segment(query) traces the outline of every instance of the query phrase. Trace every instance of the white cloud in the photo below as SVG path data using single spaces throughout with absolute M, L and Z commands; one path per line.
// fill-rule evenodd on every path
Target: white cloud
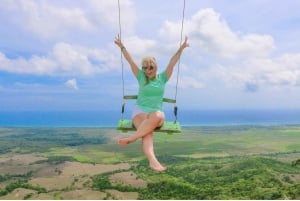
M 7 58 L 4 54 L 0 52 L 0 70 L 12 73 L 30 74 L 37 75 L 54 75 L 58 76 L 63 75 L 90 75 L 108 72 L 109 71 L 114 68 L 116 68 L 115 63 L 115 57 L 113 51 L 112 53 L 104 50 L 73 45 L 66 43 L 56 43 L 48 55 L 42 56 L 33 55 L 31 58 L 27 59 L 22 57 L 14 59 Z
M 76 79 L 71 79 L 67 81 L 66 80 L 65 84 L 67 87 L 75 90 L 78 90 L 77 81 Z
M 34 33 L 38 36 L 44 38 L 48 38 L 54 35 L 60 35 L 70 31 L 78 29 L 85 30 L 90 30 L 93 26 L 86 17 L 84 12 L 78 8 L 72 8 L 62 7 L 56 6 L 47 1 L 21 0 L 13 1 L 6 6 L 6 10 L 13 21 L 21 26 L 28 31 Z M 3 10 L 5 7 L 2 7 Z
M 89 19 L 93 22 L 95 22 L 95 25 L 102 28 L 102 30 L 107 31 L 107 26 L 114 27 L 119 24 L 118 20 L 119 20 L 117 1 L 97 0 L 91 0 L 89 6 L 89 11 L 87 12 Z M 132 33 L 136 22 L 137 18 L 134 5 L 131 0 L 121 0 L 120 3 L 121 24 L 122 32 L 125 33 Z
M 262 87 L 292 87 L 299 86 L 300 82 L 300 69 L 296 67 L 300 65 L 300 54 L 287 54 L 279 57 L 264 59 L 257 58 L 251 59 L 241 63 L 235 64 L 229 67 L 220 65 L 211 69 L 211 74 L 213 74 L 218 78 L 225 81 L 227 86 L 244 88 L 247 91 L 254 92 L 258 90 Z
M 187 89 L 192 89 L 190 88 L 196 89 L 200 89 L 204 88 L 204 84 L 201 81 L 194 77 L 188 76 L 182 76 L 181 75 L 180 80 L 178 83 L 180 88 Z
M 107 31 L 107 28 L 114 28 L 118 23 L 118 16 L 117 14 L 118 10 L 116 1 L 97 0 L 83 1 L 62 1 L 58 2 L 43 0 L 45 1 L 35 0 L 22 0 L 10 1 L 12 0 L 4 1 L 6 0 L 0 2 L 0 10 L 7 19 L 8 20 L 21 27 L 28 32 L 32 33 L 41 38 L 47 39 L 59 36 L 65 36 L 79 32 L 91 32 L 96 30 L 101 31 Z M 128 0 L 122 0 L 120 2 L 122 10 L 122 22 L 127 25 L 125 30 L 132 31 L 136 17 L 132 3 Z
M 51 53 L 50 58 L 52 59 L 56 62 L 59 69 L 58 71 L 65 72 L 70 72 L 68 73 L 76 72 L 78 73 L 87 75 L 88 74 L 92 74 L 93 70 L 94 70 L 93 67 L 89 61 L 87 52 L 81 51 L 80 51 L 75 47 L 69 44 L 65 43 L 60 43 L 55 45 L 52 52 Z
M 143 57 L 147 55 L 157 56 L 159 51 L 159 48 L 161 48 L 157 42 L 157 41 L 151 39 L 143 38 L 136 36 L 133 36 L 129 37 L 122 39 L 124 44 L 130 53 L 136 57 L 133 59 L 140 58 L 140 59 Z M 135 61 L 138 62 L 140 61 Z
M 289 36 L 297 31 L 297 13 L 292 16 L 285 16 L 283 21 L 281 15 L 271 15 L 274 9 L 282 10 L 269 2 L 262 6 L 252 1 L 239 3 L 235 7 L 229 6 L 227 1 L 205 1 L 200 4 L 195 2 L 189 2 L 184 25 L 184 35 L 188 35 L 190 46 L 183 53 L 181 61 L 179 80 L 179 88 L 183 88 L 185 93 L 192 97 L 197 89 L 201 89 L 201 93 L 213 94 L 210 98 L 223 99 L 222 95 L 229 91 L 228 99 L 239 100 L 232 96 L 236 94 L 248 96 L 264 96 L 264 91 L 278 90 L 282 94 L 290 94 L 284 90 L 296 92 L 300 83 L 300 57 L 298 52 L 297 40 L 290 40 Z M 118 15 L 117 0 L 80 0 L 76 1 L 68 0 L 57 1 L 47 0 L 1 0 L 0 5 L 0 20 L 5 28 L 1 35 L 3 45 L 0 51 L 0 71 L 11 73 L 6 81 L 4 76 L 2 85 L 6 86 L 14 82 L 26 82 L 22 76 L 16 76 L 12 74 L 29 74 L 24 77 L 30 77 L 43 86 L 56 84 L 55 92 L 60 86 L 62 77 L 76 77 L 92 83 L 96 80 L 109 86 L 118 87 L 120 75 L 120 50 L 113 42 L 115 36 L 118 32 Z M 156 56 L 159 66 L 159 71 L 163 70 L 170 58 L 176 51 L 179 45 L 181 24 L 180 13 L 173 9 L 169 11 L 169 1 L 159 8 L 148 8 L 151 3 L 140 1 L 121 0 L 122 35 L 125 46 L 139 65 L 142 57 L 148 55 Z M 126 73 L 125 78 L 128 83 L 125 90 L 136 90 L 136 85 L 131 89 L 131 84 L 136 82 L 130 71 L 128 64 L 124 59 Z M 255 17 L 243 13 L 248 5 L 252 5 L 252 11 L 261 7 L 260 13 Z M 175 84 L 177 68 L 168 84 L 172 91 Z M 90 75 L 97 75 L 107 72 L 109 79 L 99 76 L 94 76 L 92 80 Z M 70 79 L 65 84 L 72 88 L 78 88 L 77 83 L 69 83 Z M 269 15 L 259 23 L 259 19 L 266 10 Z M 50 83 L 41 79 L 44 75 L 52 77 Z M 80 87 L 81 94 L 86 86 L 82 81 Z M 221 92 L 220 96 L 214 95 L 213 90 Z M 62 94 L 70 91 L 64 86 Z M 282 54 L 283 51 L 293 51 L 293 53 Z M 215 8 L 201 9 L 207 5 Z M 147 13 L 156 14 L 155 18 L 151 17 Z M 135 25 L 139 26 L 139 30 L 135 30 Z M 245 95 L 244 91 L 253 92 Z M 135 15 L 139 7 L 138 17 Z M 198 96 L 194 102 L 199 102 Z M 155 23 L 149 21 L 155 19 Z M 89 76 L 84 78 L 79 76 Z
M 279 55 L 275 57 L 271 54 L 275 52 L 275 41 L 271 35 L 250 33 L 243 33 L 232 30 L 225 20 L 214 10 L 209 8 L 200 10 L 193 15 L 190 19 L 186 19 L 185 24 L 185 33 L 189 36 L 191 47 L 185 53 L 184 62 L 190 62 L 189 67 L 182 68 L 181 73 L 181 85 L 193 86 L 196 88 L 210 87 L 206 82 L 213 84 L 213 80 L 225 83 L 224 87 L 237 88 L 251 92 L 255 92 L 262 87 L 267 87 L 272 86 L 276 87 L 283 86 L 298 86 L 300 83 L 300 53 Z M 171 42 L 178 41 L 178 36 L 180 32 L 181 22 L 176 22 L 166 21 L 160 32 L 163 37 Z M 203 66 L 207 67 L 197 70 L 198 66 Z
M 200 10 L 189 19 L 186 19 L 184 26 L 185 34 L 189 36 L 192 45 L 196 45 L 200 52 L 205 51 L 209 53 L 218 57 L 231 58 L 238 58 L 250 56 L 263 57 L 269 56 L 275 47 L 273 39 L 271 35 L 247 34 L 235 33 L 228 25 L 226 21 L 222 19 L 220 14 L 210 8 Z M 170 39 L 174 41 L 178 41 L 180 31 L 181 27 L 181 22 L 174 22 L 166 21 L 163 27 L 160 31 L 161 35 L 166 38 Z

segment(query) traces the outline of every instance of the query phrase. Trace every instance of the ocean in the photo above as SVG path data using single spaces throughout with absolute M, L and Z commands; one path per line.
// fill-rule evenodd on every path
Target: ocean
M 114 111 L 49 111 L 27 112 L 23 111 L 11 112 L 0 112 L 0 126 L 3 127 L 115 127 L 121 116 L 121 112 L 116 110 Z M 194 111 L 184 110 L 178 112 L 178 120 L 182 126 L 215 126 L 238 125 L 300 125 L 300 110 L 198 110 Z M 174 117 L 171 111 L 166 112 L 166 117 L 168 121 L 173 121 Z M 130 113 L 125 113 L 123 118 L 130 118 Z

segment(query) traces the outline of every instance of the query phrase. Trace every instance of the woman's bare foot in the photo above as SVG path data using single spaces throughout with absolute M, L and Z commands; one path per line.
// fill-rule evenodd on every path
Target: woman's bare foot
M 151 166 L 150 164 L 150 168 L 155 171 L 160 172 L 167 170 L 167 167 L 165 167 L 161 165 Z
M 128 138 L 122 138 L 124 139 L 120 139 L 118 142 L 119 145 L 121 146 L 125 146 L 129 144 L 130 143 L 131 143 L 130 139 Z

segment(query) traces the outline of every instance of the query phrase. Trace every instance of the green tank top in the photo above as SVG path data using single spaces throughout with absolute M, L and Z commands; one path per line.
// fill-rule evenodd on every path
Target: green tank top
M 138 96 L 136 104 L 142 111 L 147 112 L 162 111 L 163 98 L 164 94 L 165 85 L 167 81 L 167 76 L 165 71 L 159 74 L 157 74 L 156 78 L 153 80 L 149 80 L 149 84 L 146 84 L 146 76 L 143 71 L 140 68 L 137 77 L 137 78 L 139 85 L 139 89 Z

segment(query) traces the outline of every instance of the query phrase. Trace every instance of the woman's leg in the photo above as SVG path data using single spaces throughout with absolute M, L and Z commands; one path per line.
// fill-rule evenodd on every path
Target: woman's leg
M 154 152 L 153 139 L 153 133 L 150 133 L 142 138 L 142 147 L 143 151 L 149 162 L 149 165 L 153 170 L 158 171 L 163 171 L 167 169 L 166 167 L 162 166 L 158 160 L 157 159 Z
M 143 151 L 149 162 L 149 165 L 153 170 L 158 171 L 162 171 L 166 170 L 166 167 L 162 166 L 155 156 L 153 142 L 153 132 L 152 132 L 142 137 L 142 147 Z M 148 118 L 148 114 L 143 113 L 135 116 L 133 120 L 134 125 L 138 130 L 143 121 L 144 121 Z
M 136 115 L 136 116 L 133 121 L 138 121 L 140 122 L 138 127 L 136 127 L 137 129 L 136 133 L 132 136 L 128 138 L 124 138 L 119 140 L 119 145 L 124 146 L 125 146 L 130 143 L 136 141 L 136 140 L 145 136 L 150 133 L 152 133 L 155 128 L 160 126 L 163 124 L 164 120 L 164 115 L 162 112 L 158 111 L 148 114 L 143 114 Z M 145 115 L 146 115 L 146 119 L 145 116 Z

